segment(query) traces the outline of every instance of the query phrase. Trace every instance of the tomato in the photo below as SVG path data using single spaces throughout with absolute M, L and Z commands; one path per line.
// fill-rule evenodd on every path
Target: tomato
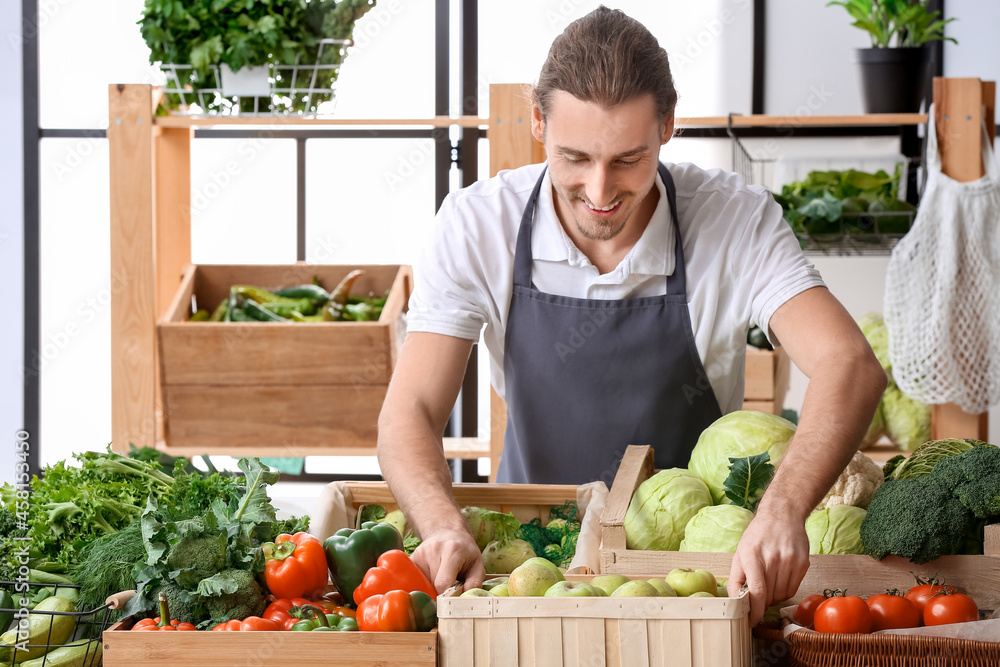
M 920 625 L 921 615 L 916 606 L 913 602 L 899 595 L 877 594 L 868 598 L 867 603 L 871 611 L 872 619 L 872 631 L 892 629 L 914 628 Z
M 810 627 L 813 625 L 815 612 L 818 606 L 827 599 L 825 595 L 821 594 L 814 594 L 806 597 L 799 604 L 796 610 L 794 619 L 796 624 L 806 627 Z
M 815 631 L 826 633 L 870 633 L 872 624 L 872 614 L 865 600 L 857 596 L 838 596 L 828 598 L 817 607 L 814 617 Z
M 931 583 L 927 583 L 913 587 L 904 595 L 908 599 L 916 606 L 922 619 L 925 605 L 930 597 L 941 592 L 948 593 L 957 593 L 957 589 L 951 586 L 939 585 Z
M 972 597 L 959 593 L 935 595 L 928 600 L 923 613 L 924 624 L 928 626 L 976 621 L 980 618 L 978 608 Z

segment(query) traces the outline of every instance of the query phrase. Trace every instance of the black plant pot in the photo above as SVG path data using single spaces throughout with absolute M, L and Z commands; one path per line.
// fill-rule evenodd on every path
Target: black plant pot
M 926 93 L 927 70 L 930 63 L 926 50 L 918 46 L 904 48 L 878 48 L 856 49 L 861 76 L 865 109 L 866 113 L 911 113 L 918 112 Z

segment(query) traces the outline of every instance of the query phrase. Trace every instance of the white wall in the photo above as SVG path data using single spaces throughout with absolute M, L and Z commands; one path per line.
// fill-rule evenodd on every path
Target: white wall
M 0 285 L 4 285 L 5 311 L 12 314 L 0 328 L 0 483 L 13 482 L 13 473 L 15 433 L 24 426 L 23 362 L 23 154 L 22 75 L 21 6 L 19 2 L 0 3 L 0 90 L 7 91 L 7 101 L 0 105 L 0 153 L 4 158 L 0 163 L 0 246 Z

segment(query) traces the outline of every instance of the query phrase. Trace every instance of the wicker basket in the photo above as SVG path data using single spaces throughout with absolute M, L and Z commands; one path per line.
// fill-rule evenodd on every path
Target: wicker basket
M 791 633 L 786 639 L 788 643 L 789 664 L 796 667 L 856 667 L 860 665 L 875 667 L 995 667 L 1000 664 L 1000 642 L 989 642 L 961 639 L 892 634 L 826 634 L 799 630 Z

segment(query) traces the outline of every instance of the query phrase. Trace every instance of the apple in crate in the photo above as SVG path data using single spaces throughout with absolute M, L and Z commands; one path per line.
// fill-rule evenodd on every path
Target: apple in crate
M 688 597 L 699 590 L 710 594 L 714 597 L 717 591 L 717 583 L 714 575 L 706 570 L 691 568 L 675 568 L 666 576 L 666 583 L 672 587 L 678 596 Z
M 653 587 L 657 589 L 661 596 L 670 597 L 676 597 L 677 595 L 676 591 L 662 578 L 652 578 L 647 580 Z
M 588 583 L 603 590 L 609 596 L 619 587 L 630 580 L 627 576 L 619 574 L 606 574 L 596 576 Z
M 557 577 L 549 567 L 538 562 L 530 563 L 526 562 L 513 570 L 510 574 L 508 580 L 508 587 L 509 595 L 518 597 L 543 596 L 550 587 L 558 582 Z
M 475 588 L 464 591 L 459 597 L 492 597 L 491 593 L 481 588 Z
M 557 582 L 566 580 L 561 569 L 556 565 L 547 559 L 542 557 L 535 556 L 526 560 L 524 564 L 533 563 L 542 565 L 550 569 L 556 577 Z
M 612 593 L 610 597 L 657 597 L 661 596 L 659 592 L 653 585 L 646 581 L 642 580 L 634 580 L 623 584 Z
M 607 595 L 604 590 L 585 582 L 564 580 L 556 583 L 547 590 L 544 595 L 546 597 L 606 597 Z

